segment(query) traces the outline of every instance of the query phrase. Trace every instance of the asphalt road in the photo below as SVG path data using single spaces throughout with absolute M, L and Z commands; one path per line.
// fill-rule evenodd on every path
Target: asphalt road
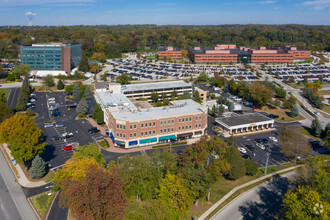
M 20 88 L 16 87 L 14 88 L 9 89 L 11 90 L 7 100 L 7 105 L 13 108 L 14 109 L 15 109 L 17 101 L 18 95 Z
M 281 210 L 282 201 L 285 194 L 291 186 L 289 180 L 294 175 L 295 171 L 276 177 L 269 181 L 257 186 L 243 194 L 233 201 L 226 206 L 211 219 L 214 220 L 224 220 L 222 219 L 239 220 L 243 219 L 246 220 L 254 220 L 273 219 L 277 213 Z

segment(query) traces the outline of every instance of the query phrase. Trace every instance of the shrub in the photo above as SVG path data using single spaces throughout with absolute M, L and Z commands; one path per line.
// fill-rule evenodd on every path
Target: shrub
M 86 114 L 80 113 L 78 114 L 78 118 L 86 118 Z
M 29 109 L 27 110 L 26 110 L 25 114 L 29 116 L 30 116 L 30 117 L 35 115 L 35 112 L 33 110 Z
M 110 146 L 107 140 L 105 139 L 99 142 L 99 143 L 102 147 L 106 149 L 110 147 Z
M 251 160 L 245 160 L 244 162 L 246 169 L 246 175 L 250 175 L 251 176 L 255 175 L 258 171 L 258 167 L 257 163 Z

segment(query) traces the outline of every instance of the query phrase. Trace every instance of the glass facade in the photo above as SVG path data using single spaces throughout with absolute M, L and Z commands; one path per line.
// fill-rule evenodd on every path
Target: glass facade
M 81 44 L 71 44 L 71 69 L 75 68 L 76 66 L 77 68 L 80 62 L 81 56 Z

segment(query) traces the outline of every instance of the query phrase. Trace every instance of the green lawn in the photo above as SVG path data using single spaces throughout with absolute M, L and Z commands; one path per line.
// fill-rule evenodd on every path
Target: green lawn
M 5 98 L 7 101 L 10 91 L 10 89 L 8 88 L 0 88 L 0 93 L 4 93 L 5 94 Z
M 33 205 L 37 211 L 40 217 L 42 217 L 46 215 L 48 210 L 49 209 L 52 202 L 54 198 L 55 193 L 50 191 L 31 197 L 30 199 Z M 48 193 L 51 193 L 51 195 L 48 195 Z

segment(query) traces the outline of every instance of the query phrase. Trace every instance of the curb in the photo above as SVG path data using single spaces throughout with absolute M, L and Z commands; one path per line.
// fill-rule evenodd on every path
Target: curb
M 30 200 L 30 198 L 27 198 L 27 200 L 29 203 L 32 209 L 39 220 L 41 220 L 41 219 L 37 211 L 34 206 Z

